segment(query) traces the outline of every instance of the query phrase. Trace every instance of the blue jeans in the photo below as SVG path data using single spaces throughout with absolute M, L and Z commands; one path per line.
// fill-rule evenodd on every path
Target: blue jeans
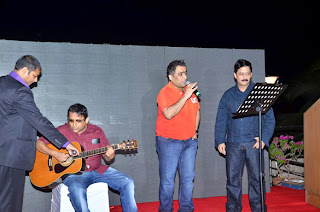
M 248 191 L 249 195 L 249 202 L 252 212 L 261 212 L 260 180 L 259 163 L 259 149 L 253 148 L 254 142 L 239 143 L 235 142 L 227 142 L 226 149 L 226 158 L 227 180 L 227 198 L 226 211 L 239 212 L 242 210 L 242 177 L 244 164 L 246 163 L 248 175 L 248 179 L 249 187 Z M 263 179 L 264 201 L 265 199 L 265 184 Z M 262 154 L 262 164 L 264 164 L 263 159 L 263 149 Z M 264 170 L 264 166 L 262 166 L 262 170 Z M 265 204 L 265 212 L 267 209 Z
M 179 173 L 179 195 L 178 193 L 180 209 L 178 210 L 181 212 L 189 212 L 193 211 L 194 207 L 192 197 L 193 189 L 194 171 L 196 154 L 198 145 L 198 139 L 192 140 L 193 139 L 183 140 L 176 140 L 168 138 L 164 138 L 160 136 L 156 136 L 156 148 L 158 153 L 159 161 L 160 184 L 159 193 L 160 202 L 159 211 L 164 212 L 173 212 L 173 202 L 174 182 L 177 169 Z
M 81 175 L 71 175 L 66 178 L 63 182 L 68 187 L 70 200 L 76 212 L 89 212 L 87 200 L 87 189 L 91 184 L 99 182 L 103 182 L 107 183 L 109 187 L 120 192 L 120 197 L 122 205 L 123 212 L 136 212 L 138 211 L 134 196 L 134 182 L 132 178 L 125 174 L 111 167 L 110 167 L 101 175 L 96 171 L 85 172 Z

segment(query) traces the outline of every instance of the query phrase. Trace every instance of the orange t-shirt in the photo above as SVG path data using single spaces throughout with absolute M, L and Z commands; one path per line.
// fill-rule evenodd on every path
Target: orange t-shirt
M 170 138 L 178 140 L 185 140 L 191 138 L 195 134 L 196 130 L 196 119 L 197 113 L 200 108 L 200 106 L 197 98 L 194 94 L 188 99 L 183 107 L 179 113 L 170 120 L 166 119 L 162 111 L 166 108 L 177 103 L 180 98 L 185 94 L 173 85 L 171 80 L 166 86 L 162 88 L 158 95 L 157 99 L 158 107 L 158 114 L 156 126 L 156 136 L 161 136 L 166 138 Z

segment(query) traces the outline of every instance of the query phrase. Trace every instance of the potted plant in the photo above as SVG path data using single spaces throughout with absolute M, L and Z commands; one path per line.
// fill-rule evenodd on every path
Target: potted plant
M 303 152 L 304 148 L 304 144 L 303 140 L 301 141 L 294 141 L 294 137 L 290 135 L 282 135 L 279 137 L 274 137 L 272 141 L 268 150 L 269 152 L 269 157 L 274 160 L 275 160 L 276 164 L 277 171 L 280 178 L 280 183 L 283 178 L 283 171 L 282 167 L 286 169 L 288 174 L 288 178 L 289 178 L 290 170 L 289 161 L 291 160 L 296 161 Z

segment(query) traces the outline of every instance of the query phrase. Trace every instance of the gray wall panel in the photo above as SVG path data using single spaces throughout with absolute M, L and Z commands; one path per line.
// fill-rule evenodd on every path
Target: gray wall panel
M 112 166 L 130 175 L 135 181 L 137 202 L 143 202 L 158 201 L 158 190 L 159 182 L 157 154 L 155 148 L 155 127 L 157 115 L 156 97 L 159 91 L 167 83 L 166 70 L 168 63 L 175 59 L 184 59 L 187 65 L 190 81 L 197 81 L 202 95 L 201 108 L 201 119 L 199 145 L 196 163 L 196 174 L 194 192 L 194 198 L 226 195 L 225 184 L 226 180 L 225 169 L 225 160 L 217 152 L 214 147 L 214 127 L 218 103 L 224 91 L 235 84 L 233 77 L 233 65 L 237 59 L 242 58 L 250 60 L 253 65 L 253 80 L 261 83 L 264 79 L 265 71 L 264 50 L 220 49 L 133 46 L 104 45 L 7 41 L 1 40 L 0 45 L 0 75 L 6 75 L 12 70 L 17 59 L 22 55 L 31 54 L 37 57 L 43 66 L 43 75 L 37 87 L 33 88 L 36 102 L 41 111 L 56 126 L 66 123 L 66 111 L 71 104 L 79 102 L 87 106 L 89 111 L 90 122 L 99 126 L 103 129 L 110 143 L 118 143 L 124 140 L 137 139 L 139 146 L 138 152 L 134 156 L 117 154 L 115 162 Z M 23 211 L 34 211 L 36 205 L 38 211 L 49 211 L 51 192 L 47 193 L 36 190 L 31 186 L 28 176 L 26 176 L 25 198 Z M 110 191 L 110 205 L 116 205 L 120 204 L 119 196 Z M 245 171 L 243 179 L 244 194 L 247 192 L 247 177 Z M 176 179 L 175 198 L 177 197 L 178 178 Z M 266 176 L 268 176 L 268 168 L 266 168 Z

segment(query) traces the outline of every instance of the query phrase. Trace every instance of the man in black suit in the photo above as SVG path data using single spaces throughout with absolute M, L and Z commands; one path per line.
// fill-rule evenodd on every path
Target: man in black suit
M 38 60 L 33 56 L 29 55 L 25 55 L 16 62 L 15 69 L 9 75 L 0 77 L 0 212 L 22 212 L 22 207 L 24 190 L 25 176 L 25 171 L 33 168 L 35 157 L 37 134 L 37 130 L 54 145 L 58 148 L 66 148 L 70 154 L 79 154 L 78 150 L 56 129 L 48 119 L 43 116 L 34 102 L 34 98 L 29 86 L 33 83 L 38 81 L 41 71 L 41 66 Z

